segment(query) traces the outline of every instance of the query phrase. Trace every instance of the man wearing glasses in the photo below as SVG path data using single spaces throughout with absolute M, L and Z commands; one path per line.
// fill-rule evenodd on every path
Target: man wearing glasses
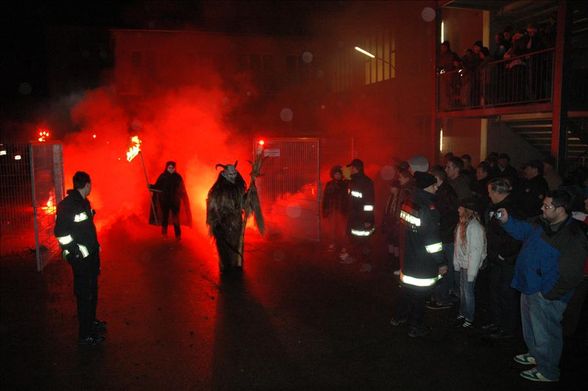
M 572 204 L 572 195 L 565 191 L 553 191 L 546 196 L 541 207 L 542 215 L 532 224 L 510 217 L 505 209 L 500 209 L 499 219 L 508 233 L 516 239 L 524 242 L 516 261 L 515 272 L 511 286 L 521 292 L 521 312 L 523 335 L 529 351 L 513 358 L 519 364 L 535 366 L 531 369 L 522 371 L 520 376 L 528 380 L 542 382 L 553 382 L 559 380 L 559 365 L 563 344 L 561 321 L 568 302 L 583 277 L 583 265 L 588 253 L 588 241 L 578 222 L 572 219 L 570 212 Z

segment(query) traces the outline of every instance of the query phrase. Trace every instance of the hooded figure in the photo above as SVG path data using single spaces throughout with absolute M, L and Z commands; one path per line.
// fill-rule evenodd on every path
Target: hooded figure
M 251 211 L 255 212 L 256 222 L 261 232 L 263 229 L 263 223 L 253 175 L 251 185 L 248 192 L 244 179 L 236 169 L 238 161 L 233 165 L 227 165 L 217 164 L 217 168 L 223 168 L 214 184 L 209 191 L 207 199 L 207 217 L 206 222 L 209 227 L 210 233 L 215 239 L 217 249 L 219 257 L 219 264 L 221 273 L 226 273 L 233 268 L 242 269 L 243 265 L 244 233 L 245 225 L 248 216 Z
M 325 229 L 329 242 L 329 251 L 334 251 L 337 246 L 341 246 L 345 240 L 346 236 L 346 222 L 348 210 L 348 181 L 343 178 L 342 167 L 338 165 L 332 167 L 330 171 L 331 180 L 327 182 L 323 193 L 322 206 L 322 215 L 325 220 Z
M 148 187 L 153 193 L 153 208 L 150 214 L 150 224 L 161 225 L 163 236 L 167 235 L 167 228 L 170 215 L 174 226 L 175 237 L 179 240 L 181 237 L 181 231 L 180 224 L 191 227 L 192 221 L 190 206 L 188 197 L 182 177 L 176 171 L 176 163 L 173 161 L 168 161 L 163 172 L 158 178 L 155 184 Z

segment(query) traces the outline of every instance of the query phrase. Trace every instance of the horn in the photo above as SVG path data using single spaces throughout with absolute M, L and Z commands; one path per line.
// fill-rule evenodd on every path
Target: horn
M 236 169 L 238 162 L 238 160 L 236 160 L 234 166 Z
M 220 164 L 216 164 L 215 169 L 219 169 L 217 168 L 222 167 L 224 169 L 226 169 L 226 165 Z

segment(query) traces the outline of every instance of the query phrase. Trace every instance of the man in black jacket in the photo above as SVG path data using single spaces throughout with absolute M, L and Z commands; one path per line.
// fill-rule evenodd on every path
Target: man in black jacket
M 447 182 L 447 175 L 442 166 L 434 166 L 431 170 L 431 174 L 434 175 L 437 181 L 437 189 L 434 200 L 434 204 L 440 215 L 440 234 L 443 245 L 443 252 L 447 265 L 453 265 L 454 241 L 454 234 L 459 218 L 458 212 L 459 204 L 458 197 L 454 189 Z M 435 286 L 431 303 L 426 307 L 434 310 L 451 308 L 452 304 L 450 297 L 450 293 L 459 294 L 459 288 L 455 286 L 454 270 L 450 269 L 443 280 L 440 280 Z
M 347 166 L 351 168 L 351 179 L 349 183 L 349 210 L 347 231 L 351 238 L 351 244 L 353 251 L 357 256 L 361 255 L 366 256 L 370 254 L 370 240 L 375 230 L 374 208 L 375 204 L 375 193 L 373 181 L 365 175 L 363 162 L 358 159 L 353 159 L 351 163 Z M 348 253 L 346 249 L 342 249 L 340 256 L 342 263 L 348 264 L 354 262 L 353 256 Z
M 521 243 L 510 236 L 503 228 L 496 212 L 500 209 L 505 209 L 512 216 L 521 216 L 511 195 L 512 187 L 508 178 L 498 178 L 491 180 L 488 184 L 488 193 L 491 201 L 484 215 L 487 239 L 487 260 L 489 267 L 489 289 L 490 299 L 489 303 L 491 318 L 490 322 L 482 326 L 483 330 L 487 331 L 491 339 L 508 339 L 513 337 L 519 326 L 519 293 L 510 286 L 515 271 L 515 261 L 521 247 Z
M 421 172 L 415 172 L 414 176 L 417 189 L 415 191 L 411 199 L 403 203 L 400 216 L 405 228 L 403 259 L 400 276 L 402 287 L 391 324 L 395 327 L 407 322 L 409 326 L 409 336 L 414 338 L 428 335 L 428 329 L 424 324 L 424 317 L 425 301 L 431 290 L 438 279 L 447 272 L 439 230 L 439 214 L 433 202 L 433 197 L 437 189 L 436 179 L 432 174 Z
M 525 164 L 523 174 L 524 172 L 524 178 L 520 183 L 519 193 L 517 195 L 519 207 L 523 214 L 524 219 L 542 215 L 541 207 L 546 194 L 549 191 L 547 182 L 543 176 L 543 163 L 537 160 L 533 160 Z
M 63 252 L 64 257 L 72 267 L 74 282 L 74 291 L 77 301 L 77 309 L 79 325 L 79 345 L 95 345 L 102 342 L 104 338 L 100 333 L 105 331 L 106 323 L 96 319 L 96 314 L 98 287 L 97 280 L 100 270 L 99 245 L 95 226 L 93 220 L 95 212 L 91 208 L 90 203 L 87 197 L 91 191 L 91 182 L 90 177 L 86 172 L 78 171 L 73 178 L 74 189 L 68 191 L 68 195 L 58 204 L 54 233 Z

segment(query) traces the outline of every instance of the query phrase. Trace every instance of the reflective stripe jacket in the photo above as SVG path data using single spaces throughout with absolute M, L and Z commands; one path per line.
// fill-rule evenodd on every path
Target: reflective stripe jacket
M 57 238 L 62 249 L 70 252 L 74 246 L 81 251 L 83 259 L 91 254 L 97 254 L 99 247 L 96 230 L 93 220 L 94 212 L 91 208 L 89 200 L 83 198 L 78 190 L 68 190 L 68 195 L 58 204 L 55 228 L 54 233 Z
M 350 233 L 354 236 L 370 236 L 374 231 L 374 226 L 375 220 L 374 216 L 375 202 L 375 193 L 373 181 L 363 173 L 351 174 L 351 180 L 349 184 L 350 207 L 349 210 L 349 227 Z
M 438 268 L 444 261 L 439 224 L 440 218 L 433 202 L 433 195 L 421 189 L 416 189 L 411 199 L 404 202 L 401 208 L 400 219 L 405 229 L 404 252 L 404 258 L 401 270 L 401 279 L 405 284 L 424 287 L 433 285 L 438 277 Z

